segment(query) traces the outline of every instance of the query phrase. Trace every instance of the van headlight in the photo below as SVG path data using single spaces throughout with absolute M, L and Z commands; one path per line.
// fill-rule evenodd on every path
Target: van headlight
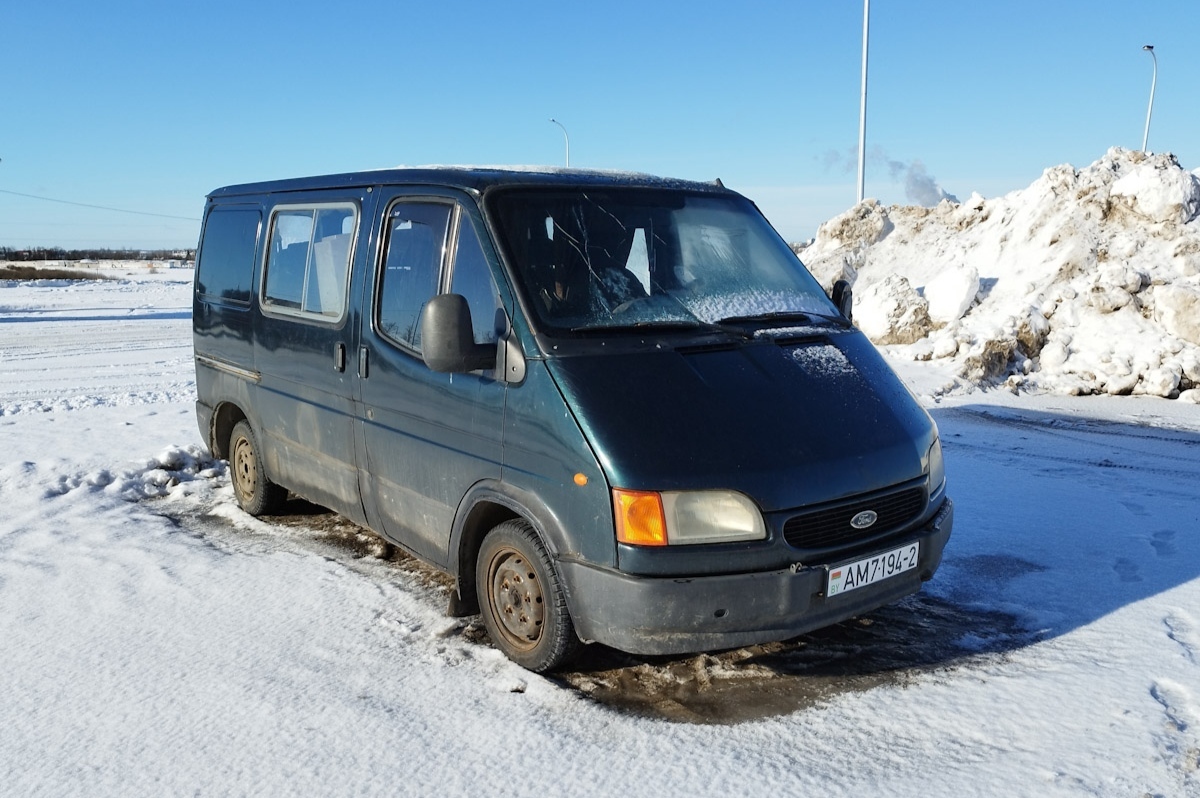
M 731 491 L 679 491 L 655 492 L 614 489 L 613 494 L 617 541 L 635 545 L 654 546 L 733 542 L 766 539 L 766 528 L 762 515 L 755 503 L 743 494 Z
M 934 496 L 945 482 L 945 473 L 942 449 L 940 443 L 940 439 L 935 437 L 934 442 L 931 447 L 928 454 L 929 472 L 929 495 Z

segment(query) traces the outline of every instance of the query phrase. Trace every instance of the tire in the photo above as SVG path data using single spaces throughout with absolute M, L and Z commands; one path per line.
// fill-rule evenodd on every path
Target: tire
M 235 496 L 240 507 L 250 515 L 257 516 L 276 513 L 286 499 L 287 493 L 285 489 L 269 480 L 264 473 L 262 452 L 255 434 L 249 423 L 244 420 L 236 424 L 231 434 L 229 445 L 229 459 L 231 478 Z
M 582 644 L 576 634 L 566 603 L 561 583 L 544 545 L 530 524 L 522 519 L 513 519 L 494 527 L 484 539 L 476 564 L 476 587 L 484 624 L 494 645 L 515 663 L 537 673 L 550 671 L 568 662 L 578 651 Z

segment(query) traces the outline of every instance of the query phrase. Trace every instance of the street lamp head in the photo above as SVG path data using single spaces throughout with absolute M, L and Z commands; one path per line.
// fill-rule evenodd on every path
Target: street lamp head
M 566 152 L 565 165 L 569 168 L 570 163 L 569 158 L 569 138 L 567 130 L 565 126 L 555 118 L 549 118 L 550 122 L 558 126 L 562 130 L 564 137 L 564 141 Z
M 1149 51 L 1153 51 L 1155 46 L 1147 44 L 1149 45 L 1143 45 L 1143 50 Z

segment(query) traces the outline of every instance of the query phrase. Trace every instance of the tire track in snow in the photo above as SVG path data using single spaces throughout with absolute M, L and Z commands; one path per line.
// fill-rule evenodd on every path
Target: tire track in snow
M 76 316 L 86 316 L 88 320 L 67 322 L 52 315 L 45 319 L 19 320 L 0 314 L 0 416 L 78 410 L 87 408 L 130 406 L 195 400 L 189 320 L 176 312 L 145 313 L 143 308 L 123 309 L 75 308 L 68 311 Z M 53 367 L 67 357 L 78 365 L 70 370 Z M 54 357 L 47 360 L 47 350 L 54 351 Z
M 1014 416 L 952 408 L 944 411 L 942 443 L 945 448 L 998 454 L 1013 462 L 1030 461 L 1056 467 L 1066 465 L 1089 471 L 1097 469 L 1133 470 L 1160 475 L 1189 486 L 1188 495 L 1194 493 L 1190 486 L 1200 479 L 1200 469 L 1182 467 L 1196 462 L 1194 448 L 1200 446 L 1200 436 L 1187 432 L 1171 433 L 1160 430 L 1143 432 L 1136 425 L 1105 422 L 1094 419 L 1073 419 L 1057 418 L 1041 421 Z M 1044 446 L 1026 448 L 1017 433 L 1021 428 L 1036 433 L 1039 442 L 1047 437 L 1060 439 L 1074 450 L 1063 454 L 1060 449 L 1051 450 Z M 997 426 L 1014 433 L 1010 436 L 992 437 L 984 435 L 946 433 L 958 424 L 973 426 Z M 1169 448 L 1178 447 L 1179 456 L 1169 456 Z M 1163 462 L 1163 466 L 1149 465 L 1152 461 Z
M 1200 728 L 1200 711 L 1190 690 L 1177 682 L 1165 679 L 1153 681 L 1149 691 L 1151 696 L 1160 706 L 1164 716 L 1163 733 L 1157 736 L 1156 743 L 1164 760 L 1172 764 L 1176 769 L 1183 795 L 1195 795 L 1200 785 Z
M 1026 429 L 1035 432 L 1040 436 L 1056 437 L 1099 445 L 1095 439 L 1105 438 L 1103 445 L 1109 449 L 1120 448 L 1141 453 L 1145 451 L 1128 445 L 1128 441 L 1149 442 L 1162 442 L 1181 445 L 1187 447 L 1200 447 L 1200 436 L 1186 431 L 1174 431 L 1156 427 L 1149 427 L 1133 422 L 1122 422 L 1103 419 L 1052 415 L 1054 411 L 1036 411 L 1050 418 L 1034 418 L 1016 413 L 1001 413 L 957 407 L 941 409 L 937 413 L 966 421 L 999 426 L 1009 430 Z
M 0 405 L 0 417 L 14 416 L 24 414 L 71 411 L 102 407 L 126 407 L 183 402 L 193 402 L 196 398 L 194 382 L 181 382 L 160 390 L 94 395 L 85 394 L 50 400 L 44 399 L 33 399 Z

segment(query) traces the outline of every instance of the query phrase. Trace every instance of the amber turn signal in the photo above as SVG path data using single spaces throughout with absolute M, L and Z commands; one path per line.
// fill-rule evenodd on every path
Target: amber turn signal
M 663 546 L 668 544 L 665 518 L 661 496 L 656 492 L 649 492 L 614 489 L 613 493 L 616 536 L 619 542 L 635 545 L 650 546 Z

